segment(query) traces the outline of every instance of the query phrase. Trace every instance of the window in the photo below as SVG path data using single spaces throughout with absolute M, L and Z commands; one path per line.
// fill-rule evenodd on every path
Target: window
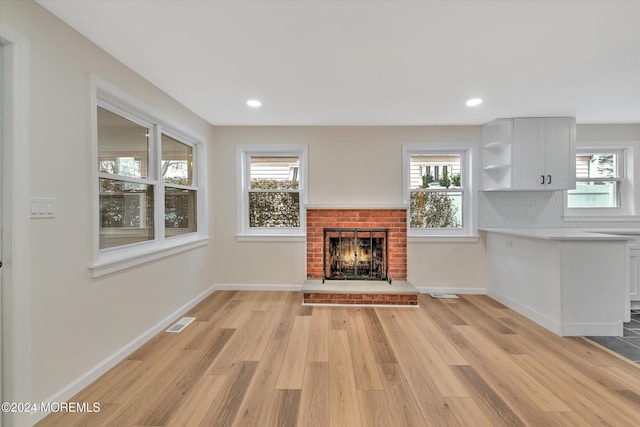
M 623 214 L 630 213 L 627 186 L 625 179 L 625 150 L 610 150 L 576 149 L 576 189 L 566 191 L 566 208 L 568 214 L 583 215 L 592 215 Z
M 152 131 L 152 126 L 141 121 L 137 122 L 123 117 L 98 105 L 97 110 L 98 142 L 99 194 L 100 218 L 99 248 L 103 249 L 152 240 L 155 238 L 154 221 L 154 182 L 148 177 L 149 161 L 149 142 Z
M 197 189 L 194 185 L 193 172 L 193 147 L 167 135 L 163 134 L 161 144 L 162 153 L 161 166 L 161 175 L 164 187 L 165 236 L 170 237 L 197 231 Z
M 408 224 L 408 236 L 475 236 L 475 210 L 472 183 L 471 163 L 474 146 L 465 144 L 426 144 L 404 146 L 405 204 L 409 205 Z
M 177 252 L 176 248 L 188 249 L 206 242 L 206 227 L 201 227 L 198 221 L 205 211 L 203 191 L 199 185 L 204 179 L 204 174 L 198 169 L 198 159 L 203 155 L 204 146 L 196 139 L 135 106 L 135 101 L 122 99 L 127 95 L 114 96 L 113 89 L 109 91 L 96 87 L 95 112 L 95 171 L 97 190 L 95 206 L 96 212 L 96 240 L 94 251 L 93 275 L 98 276 Z
M 306 146 L 287 146 L 251 147 L 239 146 L 241 194 L 239 196 L 242 201 L 239 235 L 278 235 L 282 236 L 291 235 L 304 235 L 304 213 Z

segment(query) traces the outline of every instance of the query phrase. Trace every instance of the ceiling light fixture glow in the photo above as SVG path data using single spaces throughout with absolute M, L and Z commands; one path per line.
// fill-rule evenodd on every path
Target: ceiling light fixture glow
M 482 99 L 478 98 L 473 98 L 466 101 L 466 105 L 469 107 L 472 107 L 480 105 L 482 103 Z
M 253 108 L 258 108 L 262 105 L 261 101 L 254 99 L 252 99 L 247 101 L 247 105 Z

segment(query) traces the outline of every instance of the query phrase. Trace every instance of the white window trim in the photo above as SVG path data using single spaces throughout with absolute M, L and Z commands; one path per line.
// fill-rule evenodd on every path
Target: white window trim
M 478 143 L 468 142 L 454 142 L 450 143 L 432 142 L 430 143 L 415 143 L 402 145 L 403 203 L 408 206 L 407 225 L 407 237 L 409 242 L 418 242 L 422 241 L 429 242 L 476 242 L 479 238 L 477 220 L 478 216 L 476 184 L 477 180 L 476 176 L 477 172 L 475 166 L 477 147 Z M 455 152 L 463 153 L 464 165 L 462 169 L 468 172 L 462 175 L 463 199 L 463 229 L 415 229 L 410 227 L 410 191 L 409 187 L 410 177 L 410 156 L 416 154 L 456 153 Z
M 89 266 L 92 277 L 99 277 L 193 249 L 208 244 L 208 208 L 206 162 L 206 146 L 205 139 L 187 130 L 95 75 L 90 75 L 90 112 L 91 146 L 89 163 L 91 171 L 91 190 L 92 262 Z M 157 201 L 154 212 L 154 240 L 119 247 L 99 249 L 99 179 L 101 175 L 97 168 L 98 160 L 97 106 L 108 106 L 109 110 L 135 121 L 153 123 L 153 136 L 157 147 L 162 134 L 168 135 L 194 148 L 194 185 L 197 189 L 197 232 L 169 237 L 164 237 L 164 184 L 160 178 L 155 186 L 154 197 Z M 150 158 L 149 173 L 156 171 L 159 165 L 161 153 L 156 152 L 154 157 Z
M 243 144 L 237 146 L 237 161 L 238 165 L 237 190 L 237 241 L 303 241 L 306 235 L 306 212 L 305 207 L 307 203 L 308 155 L 308 146 L 304 144 L 270 144 L 266 145 L 258 144 Z M 247 167 L 247 159 L 251 156 L 271 156 L 269 155 L 288 156 L 298 156 L 300 160 L 299 170 L 300 204 L 300 227 L 264 228 L 249 228 L 248 199 L 249 171 Z
M 621 206 L 608 208 L 568 208 L 568 190 L 563 192 L 563 204 L 564 214 L 563 219 L 568 222 L 577 221 L 634 221 L 640 219 L 635 213 L 633 179 L 630 165 L 633 165 L 632 150 L 630 147 L 613 146 L 610 147 L 602 146 L 596 147 L 576 147 L 576 156 L 581 153 L 614 153 L 618 154 L 618 162 L 619 174 L 623 175 L 619 177 L 620 187 L 620 200 Z

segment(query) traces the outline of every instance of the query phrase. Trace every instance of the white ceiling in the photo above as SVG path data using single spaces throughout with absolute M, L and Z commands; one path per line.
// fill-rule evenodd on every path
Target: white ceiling
M 131 0 L 123 1 L 37 0 L 40 4 L 125 64 L 214 125 L 426 125 L 481 124 L 497 117 L 575 115 L 579 123 L 640 123 L 640 1 L 295 1 Z M 483 105 L 470 109 L 464 103 L 469 97 L 483 97 Z M 252 97 L 264 102 L 261 109 L 252 109 L 244 103 Z

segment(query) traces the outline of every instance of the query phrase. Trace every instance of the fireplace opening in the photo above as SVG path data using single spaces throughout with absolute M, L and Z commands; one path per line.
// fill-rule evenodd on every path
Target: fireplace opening
M 336 280 L 385 280 L 392 282 L 388 276 L 388 229 L 378 228 L 324 228 L 323 239 L 323 279 Z

